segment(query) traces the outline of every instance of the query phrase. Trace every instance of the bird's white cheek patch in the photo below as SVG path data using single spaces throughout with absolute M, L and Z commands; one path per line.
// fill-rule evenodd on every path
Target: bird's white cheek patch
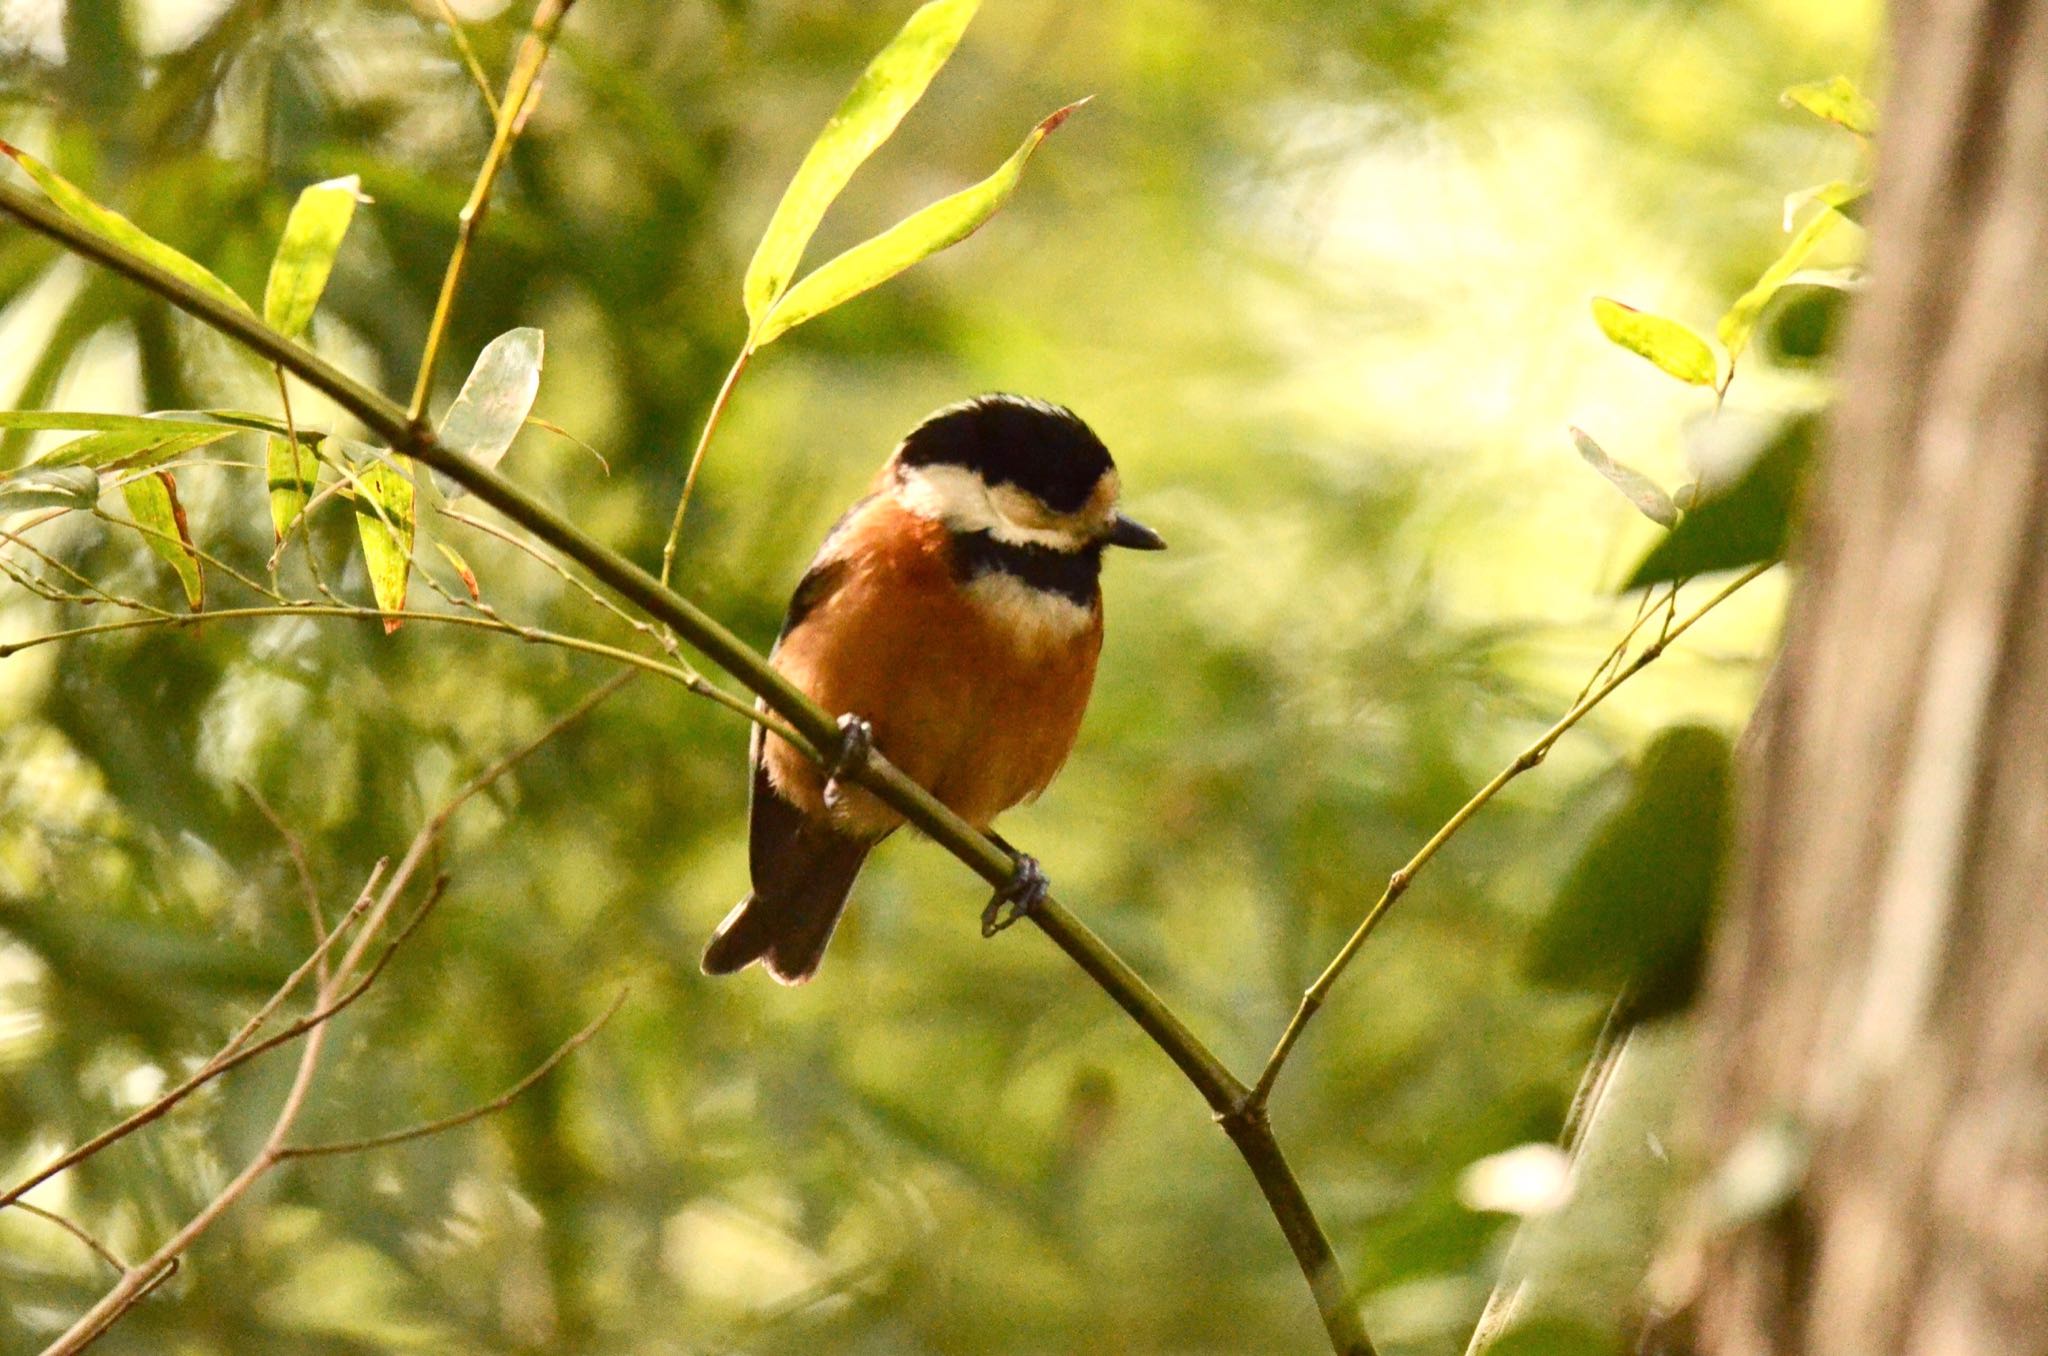
M 1094 611 L 1065 596 L 1032 586 L 1012 574 L 996 571 L 975 578 L 965 586 L 964 592 L 1000 632 L 1016 637 L 1024 648 L 1062 646 L 1090 628 L 1094 621 Z

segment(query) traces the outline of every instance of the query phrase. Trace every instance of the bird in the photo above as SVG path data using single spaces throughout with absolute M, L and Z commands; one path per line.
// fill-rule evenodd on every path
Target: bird
M 1072 750 L 1091 693 L 1104 631 L 1100 568 L 1106 547 L 1162 550 L 1164 538 L 1119 510 L 1119 473 L 1103 441 L 1070 408 L 997 392 L 943 407 L 925 418 L 894 448 L 869 488 L 832 527 L 795 589 L 769 663 L 839 721 L 840 741 L 823 766 L 757 724 L 750 746 L 749 858 L 751 890 L 713 932 L 701 964 L 710 976 L 734 973 L 758 961 L 775 981 L 794 986 L 813 978 L 866 858 L 904 820 L 847 774 L 874 750 L 1014 857 L 1017 869 L 982 914 L 986 936 L 1028 914 L 1049 889 L 1041 867 L 989 828 L 996 816 L 1044 792 Z

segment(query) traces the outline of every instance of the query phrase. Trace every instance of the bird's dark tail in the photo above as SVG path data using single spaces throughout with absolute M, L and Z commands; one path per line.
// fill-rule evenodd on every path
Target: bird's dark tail
M 761 770 L 757 770 L 751 813 L 751 871 L 754 890 L 730 912 L 709 941 L 700 964 L 707 975 L 734 973 L 759 959 L 777 982 L 795 986 L 812 978 L 846 904 L 855 879 L 874 842 L 840 835 L 827 824 L 810 819 L 776 793 Z

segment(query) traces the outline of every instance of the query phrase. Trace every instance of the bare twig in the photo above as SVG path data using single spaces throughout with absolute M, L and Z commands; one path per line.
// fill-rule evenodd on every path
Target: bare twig
M 623 988 L 604 1011 L 560 1045 L 554 1051 L 498 1097 L 454 1114 L 395 1131 L 358 1139 L 286 1146 L 280 1154 L 283 1159 L 359 1153 L 443 1133 L 505 1109 L 547 1075 L 569 1055 L 593 1038 L 621 1007 L 629 992 Z
M 454 44 L 470 76 L 495 122 L 500 116 L 499 102 L 469 40 L 465 28 L 447 0 L 435 0 L 439 15 L 449 30 Z
M 1390 878 L 1388 885 L 1332 961 L 1305 992 L 1248 1097 L 1248 1106 L 1263 1107 L 1285 1062 L 1308 1023 L 1378 923 L 1431 859 L 1512 780 L 1539 764 L 1558 740 L 1632 676 L 1656 660 L 1669 644 L 1733 594 L 1771 568 L 1773 561 L 1750 567 L 1680 621 L 1669 621 L 1670 604 L 1667 599 L 1667 621 L 1658 638 L 1602 683 L 1580 698 L 1563 716 L 1489 781 Z
M 319 991 L 314 1021 L 308 1023 L 295 1076 L 262 1147 L 226 1185 L 147 1259 L 124 1272 L 119 1281 L 43 1352 L 43 1356 L 70 1356 L 84 1348 L 139 1301 L 160 1274 L 265 1175 L 292 1155 L 289 1135 L 305 1105 L 324 1050 L 329 1018 L 369 986 L 396 948 L 439 895 L 439 882 L 413 919 L 360 980 L 355 973 L 398 902 L 454 815 L 466 804 L 622 687 L 633 676 L 629 670 L 599 687 L 531 739 L 502 756 L 459 788 L 420 828 L 352 935 L 353 940 Z M 283 1033 L 237 1054 L 248 1058 L 288 1037 Z M 338 926 L 323 945 L 330 945 L 345 932 Z

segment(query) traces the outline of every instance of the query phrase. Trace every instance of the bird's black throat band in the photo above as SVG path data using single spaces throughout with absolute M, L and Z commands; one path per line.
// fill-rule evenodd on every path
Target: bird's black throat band
M 963 584 L 993 573 L 1007 574 L 1032 587 L 1067 599 L 1082 607 L 1092 607 L 1098 598 L 1102 547 L 1095 542 L 1070 552 L 1038 545 L 1003 542 L 985 530 L 952 533 L 954 572 Z

